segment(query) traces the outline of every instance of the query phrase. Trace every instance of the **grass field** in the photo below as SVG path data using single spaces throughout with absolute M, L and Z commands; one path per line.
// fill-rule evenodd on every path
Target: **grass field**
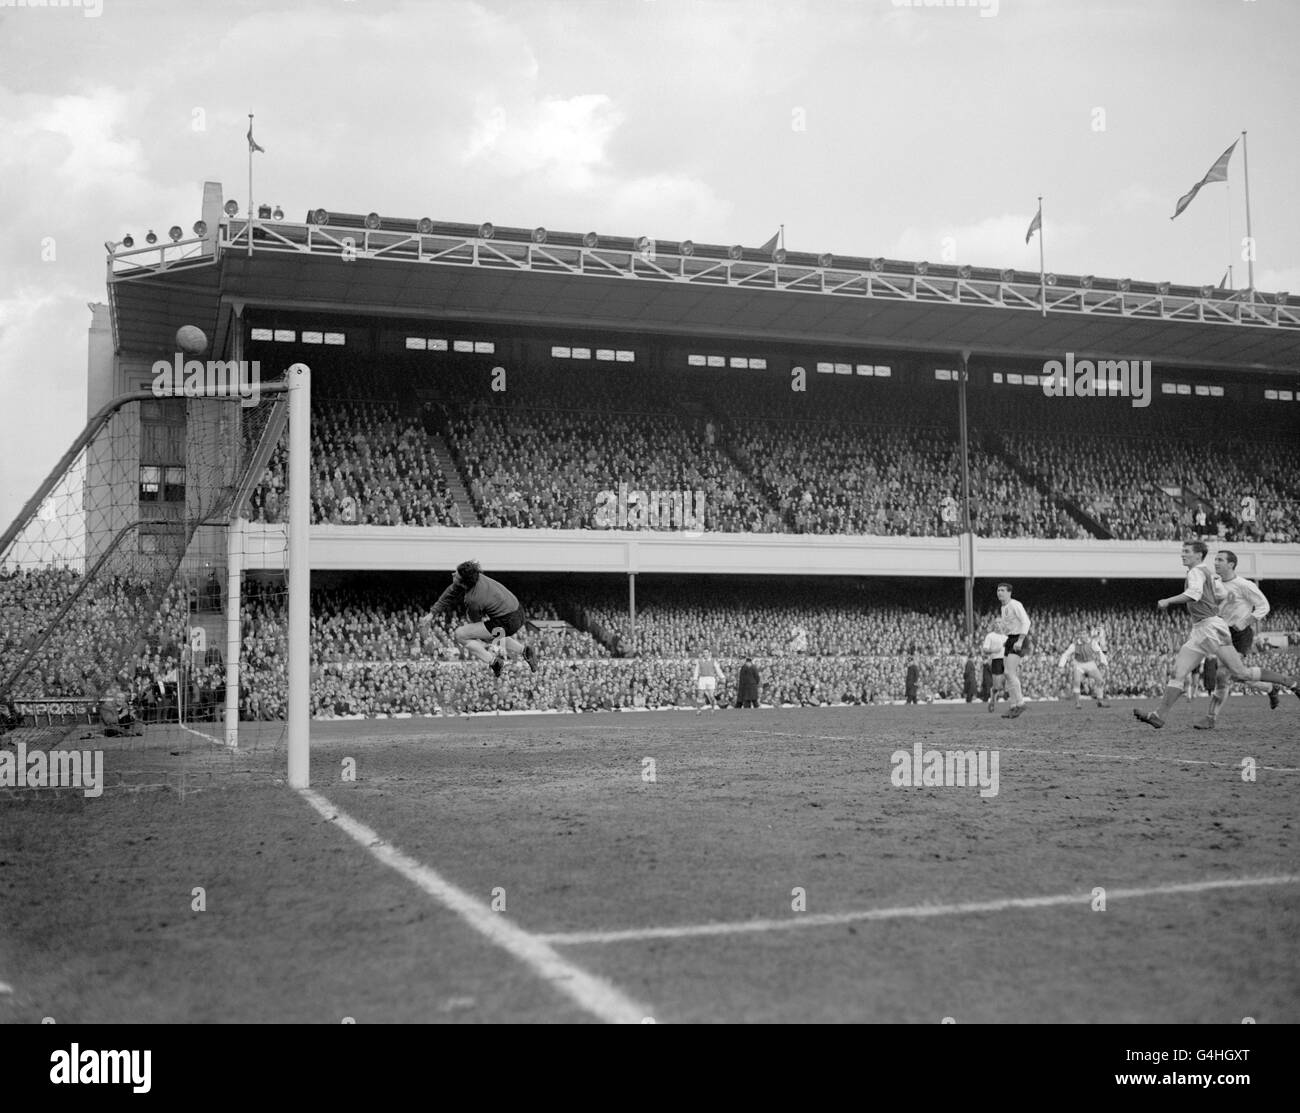
M 658 713 L 313 723 L 311 794 L 275 782 L 284 756 L 267 747 L 246 758 L 141 746 L 105 752 L 108 771 L 153 762 L 164 787 L 141 791 L 11 790 L 0 803 L 0 1022 L 275 1021 L 440 1022 L 924 1022 L 1300 1022 L 1300 861 L 1297 856 L 1300 706 L 1234 698 L 1215 733 L 1193 731 L 1186 703 L 1160 733 L 1134 722 L 1124 700 L 1108 710 L 1042 703 L 1010 723 L 977 705 Z M 971 787 L 895 787 L 891 754 L 932 749 L 998 751 L 998 794 Z M 1255 759 L 1255 780 L 1242 779 L 1242 759 Z

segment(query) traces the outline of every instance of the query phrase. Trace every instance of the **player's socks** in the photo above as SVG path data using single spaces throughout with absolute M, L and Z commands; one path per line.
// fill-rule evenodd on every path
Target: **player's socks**
M 1022 688 L 1019 677 L 1007 677 L 1007 686 L 1010 693 L 1008 697 L 1011 702 L 1013 709 L 1023 704 L 1024 700 Z
M 1217 716 L 1228 695 L 1227 691 L 1216 688 L 1210 697 L 1210 702 L 1207 714 L 1208 721 L 1212 724 L 1217 720 Z
M 1168 684 L 1165 689 L 1160 707 L 1156 713 L 1163 720 L 1178 700 L 1183 694 L 1181 687 L 1174 684 Z

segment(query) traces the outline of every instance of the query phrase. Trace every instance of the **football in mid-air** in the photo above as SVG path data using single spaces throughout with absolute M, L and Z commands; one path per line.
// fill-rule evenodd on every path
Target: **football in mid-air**
M 204 332 L 196 326 L 186 325 L 178 329 L 176 336 L 176 342 L 179 348 L 188 353 L 195 354 L 203 352 L 207 347 L 208 341 Z

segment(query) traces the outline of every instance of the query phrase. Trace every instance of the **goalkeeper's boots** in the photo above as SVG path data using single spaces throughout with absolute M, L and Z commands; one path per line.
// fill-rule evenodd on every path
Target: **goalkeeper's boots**
M 1138 709 L 1133 709 L 1134 718 L 1157 729 L 1161 728 L 1165 725 L 1164 721 L 1156 711 L 1145 713 Z
M 1214 730 L 1216 727 L 1216 720 L 1207 716 L 1205 719 L 1198 721 L 1193 724 L 1194 729 L 1201 730 Z
M 525 660 L 533 673 L 537 672 L 539 665 L 539 654 L 536 648 L 530 643 L 525 646 L 523 654 Z

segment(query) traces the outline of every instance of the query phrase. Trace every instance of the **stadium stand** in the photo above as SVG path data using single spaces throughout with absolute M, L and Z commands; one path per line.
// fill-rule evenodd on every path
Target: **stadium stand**
M 332 524 L 425 525 L 571 529 L 595 528 L 598 495 L 626 481 L 633 489 L 704 492 L 706 531 L 941 536 L 959 532 L 960 468 L 954 409 L 948 394 L 815 377 L 806 397 L 791 391 L 786 377 L 721 372 L 708 380 L 666 373 L 651 386 L 649 377 L 541 366 L 515 373 L 508 390 L 495 394 L 483 369 L 451 368 L 417 396 L 395 397 L 402 367 L 360 373 L 327 364 L 313 430 L 313 521 Z M 976 532 L 987 537 L 1170 539 L 1196 534 L 1228 540 L 1300 540 L 1300 452 L 1284 418 L 1263 407 L 1232 403 L 1233 428 L 1226 431 L 1222 399 L 1160 399 L 1170 416 L 1156 437 L 1122 398 L 1091 409 L 1067 408 L 1032 391 L 1012 396 L 972 390 L 971 506 Z M 282 460 L 276 456 L 254 498 L 254 520 L 275 521 L 284 513 Z M 462 513 L 452 489 L 463 489 L 471 505 Z

